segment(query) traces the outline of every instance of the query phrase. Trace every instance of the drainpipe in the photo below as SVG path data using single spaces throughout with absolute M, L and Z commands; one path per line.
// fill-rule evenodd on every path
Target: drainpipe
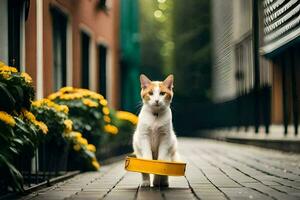
M 254 114 L 255 126 L 255 133 L 258 133 L 259 128 L 260 116 L 260 109 L 259 96 L 260 98 L 259 92 L 260 80 L 259 61 L 259 5 L 258 0 L 253 0 L 252 3 L 252 35 L 253 51 L 253 55 L 254 75 L 254 100 L 255 110 Z

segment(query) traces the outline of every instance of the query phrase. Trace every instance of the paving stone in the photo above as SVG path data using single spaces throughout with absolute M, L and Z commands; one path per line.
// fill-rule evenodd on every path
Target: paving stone
M 291 195 L 300 197 L 300 190 L 298 189 L 293 188 L 285 186 L 281 186 L 280 184 L 280 186 L 277 185 L 272 187 L 273 188 L 286 193 L 291 194 Z
M 281 192 L 270 187 L 264 185 L 260 183 L 245 183 L 245 186 L 251 188 L 256 189 L 254 190 L 260 191 L 260 192 L 268 195 L 276 199 L 286 199 L 293 200 L 300 199 L 296 197 L 290 194 L 291 195 L 284 193 L 286 192 Z
M 219 188 L 231 199 L 254 199 L 267 200 L 271 200 L 272 198 L 266 195 L 256 191 L 250 188 L 242 187 L 244 188 Z
M 175 190 L 171 188 L 169 189 L 159 191 L 161 192 L 164 199 L 179 199 L 177 200 L 182 199 L 195 199 L 194 195 L 193 194 L 190 189 L 180 190 Z
M 159 189 L 151 188 L 141 188 L 138 190 L 137 199 L 138 200 L 154 200 L 152 199 L 159 200 L 163 200 L 163 198 L 162 194 L 161 194 Z
M 130 200 L 134 199 L 136 195 L 136 191 L 114 191 L 109 193 L 108 192 L 107 196 L 104 197 L 104 199 L 111 200 L 118 200 L 122 199 L 123 200 L 128 200 L 126 199 Z
M 89 200 L 96 199 L 102 199 L 103 197 L 107 192 L 94 192 L 88 191 L 90 192 L 80 192 L 77 194 L 70 196 L 72 197 L 66 198 L 69 199 L 79 199 L 77 200 L 82 199 L 91 199 Z

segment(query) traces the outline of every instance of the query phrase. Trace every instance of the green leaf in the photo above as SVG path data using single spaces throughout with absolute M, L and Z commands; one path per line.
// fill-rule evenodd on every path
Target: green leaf
M 6 157 L 1 154 L 0 155 L 0 162 L 2 166 L 3 164 L 8 171 L 11 178 L 8 180 L 12 181 L 12 186 L 18 190 L 16 191 L 24 191 L 23 186 L 23 177 L 21 173 L 16 169 L 14 165 L 9 162 L 6 158 Z
M 14 109 L 16 101 L 15 100 L 9 91 L 6 84 L 2 83 L 0 83 L 0 109 L 3 110 L 8 111 L 12 111 Z
M 16 101 L 17 106 L 18 104 L 19 109 L 20 109 L 23 103 L 24 99 L 24 94 L 23 89 L 19 86 L 12 86 L 10 89 L 11 92 L 13 96 Z

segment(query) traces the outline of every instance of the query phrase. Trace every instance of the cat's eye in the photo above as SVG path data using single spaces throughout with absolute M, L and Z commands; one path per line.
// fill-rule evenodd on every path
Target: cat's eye
M 150 90 L 149 95 L 153 95 L 153 91 L 151 91 Z
M 163 95 L 161 96 L 165 95 L 165 92 L 160 92 L 160 95 Z

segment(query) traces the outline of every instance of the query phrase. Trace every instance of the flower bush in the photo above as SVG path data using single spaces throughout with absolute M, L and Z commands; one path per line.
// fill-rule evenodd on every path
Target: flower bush
M 99 146 L 103 133 L 115 134 L 119 131 L 117 127 L 114 123 L 114 117 L 112 112 L 107 105 L 107 100 L 103 96 L 99 94 L 85 89 L 69 87 L 64 87 L 58 91 L 48 96 L 48 99 L 53 101 L 58 104 L 65 105 L 69 106 L 69 117 L 73 122 L 74 130 L 81 132 L 88 140 L 90 142 L 96 146 Z
M 34 90 L 32 86 L 32 79 L 27 73 L 23 72 L 22 73 L 18 72 L 16 68 L 8 66 L 7 67 L 4 63 L 0 62 L 0 97 L 1 95 L 0 104 L 0 108 L 5 110 L 6 111 L 14 111 L 12 110 L 20 111 L 22 107 L 23 108 L 30 109 L 31 101 L 34 97 Z
M 117 155 L 131 151 L 132 151 L 131 147 L 132 143 L 131 141 L 133 132 L 134 132 L 136 124 L 137 124 L 138 118 L 137 116 L 129 112 L 123 111 L 116 111 L 116 112 L 111 109 L 112 117 L 115 126 L 118 127 L 118 131 L 119 133 L 115 135 L 109 134 L 105 134 L 102 138 L 100 145 L 97 152 L 96 151 L 97 158 L 101 158 L 102 159 Z
M 98 151 L 95 152 L 97 157 L 103 159 L 107 157 L 122 153 L 123 152 L 128 151 L 131 146 L 131 136 L 137 122 L 137 116 L 129 112 L 121 111 L 116 112 L 108 107 L 107 100 L 102 95 L 85 89 L 69 87 L 65 87 L 47 97 L 48 99 L 62 105 L 67 105 L 69 108 L 69 116 L 73 123 L 73 129 L 83 134 L 84 137 L 87 138 L 88 142 L 97 147 Z
M 123 111 L 116 111 L 109 109 L 107 100 L 100 94 L 84 89 L 69 87 L 65 87 L 50 95 L 45 99 L 34 101 L 34 91 L 31 77 L 25 72 L 19 72 L 16 68 L 8 66 L 0 62 L 0 164 L 0 185 L 2 180 L 12 188 L 17 191 L 23 191 L 23 177 L 16 164 L 16 160 L 24 159 L 30 162 L 34 155 L 36 149 L 42 146 L 47 150 L 50 155 L 57 157 L 57 160 L 61 159 L 59 155 L 67 151 L 70 164 L 69 170 L 75 169 L 88 170 L 98 170 L 101 166 L 96 158 L 104 158 L 124 152 L 126 148 L 129 150 L 131 137 L 138 119 L 134 114 Z M 50 165 L 53 160 L 46 158 L 47 162 L 38 166 L 41 169 L 48 169 L 46 165 Z M 58 154 L 53 154 L 54 150 Z
M 47 125 L 49 132 L 47 136 L 46 135 L 46 140 L 52 147 L 55 146 L 55 148 L 60 148 L 60 146 L 65 146 L 66 143 L 70 144 L 71 150 L 70 162 L 74 165 L 78 165 L 76 169 L 87 170 L 98 170 L 100 166 L 95 156 L 96 148 L 94 145 L 88 143 L 86 139 L 82 137 L 82 134 L 78 132 L 73 132 L 73 121 L 69 119 L 68 112 L 69 114 L 69 108 L 65 105 L 59 105 L 48 99 L 43 99 L 32 102 L 32 112 L 36 115 L 38 120 L 44 121 Z
M 15 160 L 21 157 L 25 157 L 30 160 L 34 156 L 34 151 L 38 144 L 40 138 L 47 134 L 48 128 L 43 122 L 37 120 L 33 114 L 29 111 L 31 103 L 34 97 L 34 91 L 31 82 L 31 77 L 27 74 L 18 72 L 16 68 L 8 66 L 0 62 L 0 141 L 0 179 L 5 180 L 7 184 L 16 190 L 21 191 L 23 190 L 23 177 L 15 165 Z
M 40 100 L 34 101 L 32 104 L 32 111 L 38 120 L 45 122 L 49 130 L 49 132 L 46 138 L 48 140 L 55 140 L 57 145 L 58 144 L 64 143 L 65 140 L 63 136 L 64 133 L 72 131 L 72 121 L 68 119 L 68 114 L 69 110 L 67 106 L 63 105 L 59 105 L 47 99 L 42 99 Z
M 86 171 L 89 170 L 99 170 L 100 166 L 100 165 L 95 156 L 96 148 L 93 144 L 89 144 L 87 140 L 88 139 L 83 138 L 81 133 L 73 131 L 67 134 L 66 133 L 66 137 L 71 143 L 71 144 L 73 151 L 70 157 L 75 158 L 72 161 L 73 166 L 80 166 L 81 169 Z M 79 157 L 77 156 L 71 156 L 74 155 L 79 155 Z

